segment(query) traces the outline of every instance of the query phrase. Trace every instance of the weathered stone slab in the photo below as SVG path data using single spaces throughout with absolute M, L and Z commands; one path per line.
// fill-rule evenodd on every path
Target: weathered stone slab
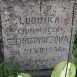
M 72 21 L 73 21 L 73 9 L 74 3 L 73 1 L 65 0 L 29 0 L 2 0 L 1 3 L 1 11 L 2 27 L 2 31 L 4 46 L 4 51 L 5 61 L 15 61 L 15 60 L 19 62 L 23 68 L 27 69 L 28 70 L 32 70 L 37 69 L 35 70 L 42 69 L 47 69 L 54 68 L 56 64 L 64 60 L 67 60 L 69 51 L 69 45 L 71 34 L 71 29 L 72 27 L 74 31 L 75 26 Z M 71 54 L 72 56 L 72 53 Z

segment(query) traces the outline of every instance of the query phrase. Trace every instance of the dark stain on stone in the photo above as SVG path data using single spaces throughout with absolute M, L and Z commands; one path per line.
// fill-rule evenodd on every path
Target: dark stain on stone
M 0 13 L 0 62 L 2 62 L 4 58 L 3 52 L 4 54 L 3 50 L 4 52 L 4 48 L 2 36 L 2 30 L 1 17 L 1 10 Z

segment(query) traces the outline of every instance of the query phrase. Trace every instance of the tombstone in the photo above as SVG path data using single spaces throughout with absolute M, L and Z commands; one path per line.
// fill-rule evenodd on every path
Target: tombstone
M 68 59 L 69 50 L 70 44 L 70 39 L 72 42 L 73 38 L 73 36 L 72 36 L 72 40 L 70 38 L 72 34 L 73 35 L 74 35 L 74 32 L 75 26 L 73 22 L 75 21 L 74 18 L 74 1 L 72 0 L 2 0 L 0 6 L 1 4 L 1 12 L 2 30 L 3 39 L 4 49 L 4 53 L 5 61 L 9 62 L 11 61 L 15 61 L 19 62 L 20 65 L 21 63 L 22 68 L 25 68 L 25 70 L 36 70 L 49 69 L 53 68 L 60 62 Z M 70 55 L 71 60 L 69 61 L 72 61 L 72 52 Z M 72 32 L 71 34 L 71 30 L 72 28 Z

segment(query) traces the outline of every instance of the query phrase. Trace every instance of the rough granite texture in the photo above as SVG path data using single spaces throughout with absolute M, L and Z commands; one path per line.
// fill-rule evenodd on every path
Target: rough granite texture
M 74 7 L 74 3 L 73 1 L 65 0 L 54 0 L 56 1 L 50 0 L 2 0 L 0 5 L 1 13 L 2 31 L 3 40 L 4 48 L 4 53 L 5 61 L 11 62 L 18 61 L 24 69 L 29 70 L 49 69 L 56 67 L 55 66 L 55 65 L 64 60 L 67 60 L 69 51 L 69 45 L 71 33 L 71 29 L 73 26 L 73 30 L 72 34 L 74 33 L 76 17 L 74 17 L 74 13 L 73 15 L 74 10 L 73 5 Z M 70 55 L 71 60 L 72 62 L 72 52 Z M 73 35 L 72 39 L 73 39 L 74 35 Z M 73 21 L 74 23 L 71 22 Z M 71 40 L 72 41 L 73 43 L 73 40 Z M 75 15 L 76 16 L 76 12 Z

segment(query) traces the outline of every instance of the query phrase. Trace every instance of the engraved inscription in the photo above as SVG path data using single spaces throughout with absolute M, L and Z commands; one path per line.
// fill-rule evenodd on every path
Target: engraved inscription
M 69 45 L 71 33 L 71 28 L 74 27 L 72 24 L 73 5 L 73 1 L 65 0 L 46 0 L 36 0 L 38 1 L 32 0 L 28 1 L 22 0 L 22 2 L 20 3 L 15 4 L 15 1 L 14 3 L 10 1 L 2 2 L 1 5 L 1 9 L 2 27 L 3 38 L 4 46 L 4 51 L 5 61 L 7 61 L 9 60 L 10 62 L 15 60 L 19 62 L 24 69 L 28 70 L 32 70 L 37 69 L 35 70 L 42 69 L 47 69 L 54 68 L 56 64 L 57 64 L 63 60 L 67 60 L 68 56 L 69 49 Z

